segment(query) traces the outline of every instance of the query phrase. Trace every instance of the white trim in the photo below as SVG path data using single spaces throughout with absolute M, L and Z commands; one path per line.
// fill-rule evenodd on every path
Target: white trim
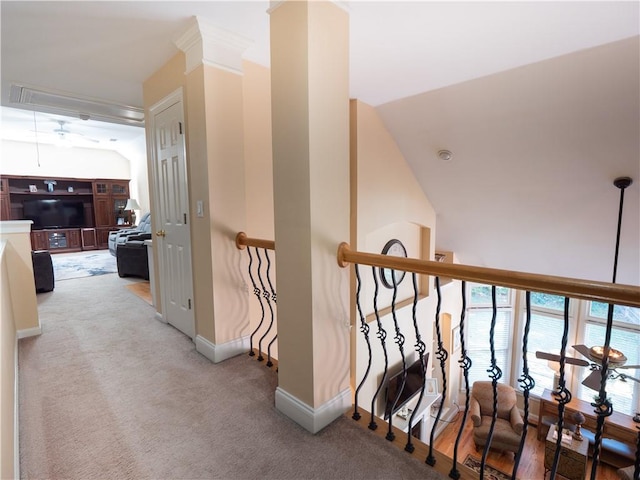
M 15 220 L 11 221 L 0 221 L 0 233 L 5 234 L 26 233 L 30 233 L 33 222 L 32 220 Z
M 243 353 L 248 353 L 250 348 L 250 336 L 241 337 L 222 344 L 214 344 L 207 339 L 199 335 L 197 335 L 195 340 L 196 350 L 214 363 L 218 363 Z
M 162 313 L 158 312 L 155 312 L 155 316 L 154 314 L 155 319 L 161 322 L 166 324 L 167 322 Z
M 242 74 L 242 53 L 254 42 L 242 36 L 214 25 L 201 17 L 194 16 L 191 20 L 191 24 L 185 32 L 173 43 L 186 54 L 186 75 L 202 64 L 215 66 L 234 73 Z
M 15 337 L 14 364 L 15 374 L 14 381 L 14 443 L 13 447 L 14 453 L 14 478 L 19 479 L 20 478 L 20 462 L 19 439 L 19 380 L 18 357 L 18 337 L 17 333 Z
M 42 334 L 42 330 L 41 326 L 37 326 L 37 327 L 28 328 L 26 329 L 22 329 L 17 331 L 17 338 L 20 339 L 40 335 Z
M 276 409 L 310 432 L 314 434 L 318 432 L 342 415 L 351 407 L 351 389 L 347 388 L 325 403 L 317 408 L 312 408 L 287 392 L 278 386 L 275 393 L 275 403 Z

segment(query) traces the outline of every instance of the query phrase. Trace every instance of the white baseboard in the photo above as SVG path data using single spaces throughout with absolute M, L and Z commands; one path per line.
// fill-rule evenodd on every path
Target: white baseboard
M 218 363 L 243 353 L 248 353 L 250 346 L 249 341 L 250 337 L 248 336 L 243 337 L 221 344 L 215 344 L 198 334 L 195 339 L 196 350 L 214 363 Z
M 167 322 L 163 316 L 162 313 L 158 312 L 156 312 L 155 315 L 156 320 L 157 320 L 163 323 L 167 323 Z
M 313 408 L 304 403 L 281 388 L 277 386 L 275 394 L 275 405 L 278 410 L 310 432 L 314 434 L 318 432 L 342 415 L 351 407 L 351 389 L 347 388 L 325 403 L 317 408 Z
M 42 334 L 42 330 L 40 326 L 36 327 L 34 327 L 26 329 L 18 330 L 17 333 L 17 338 L 19 339 L 40 335 Z

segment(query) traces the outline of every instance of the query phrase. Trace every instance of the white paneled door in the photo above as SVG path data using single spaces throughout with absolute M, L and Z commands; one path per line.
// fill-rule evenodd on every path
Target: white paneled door
M 154 221 L 155 225 L 154 248 L 158 245 L 159 279 L 162 302 L 163 316 L 166 321 L 193 339 L 195 335 L 195 326 L 189 220 L 188 186 L 186 172 L 183 113 L 182 99 L 173 96 L 158 107 L 153 115 L 156 196 Z

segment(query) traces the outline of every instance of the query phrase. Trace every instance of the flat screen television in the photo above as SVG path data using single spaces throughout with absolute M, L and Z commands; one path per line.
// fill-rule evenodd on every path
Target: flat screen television
M 77 228 L 84 227 L 84 205 L 82 201 L 76 200 L 46 199 L 32 199 L 23 201 L 23 217 L 24 219 L 33 221 L 32 229 L 61 228 Z
M 422 369 L 420 359 L 417 360 L 406 368 L 406 377 L 403 388 L 403 370 L 389 378 L 385 391 L 385 405 L 384 420 L 388 419 L 390 415 L 394 414 L 399 410 L 417 394 L 420 392 L 424 383 L 425 373 L 427 369 L 429 353 L 424 353 L 424 373 Z M 394 407 L 394 402 L 401 388 L 402 390 Z

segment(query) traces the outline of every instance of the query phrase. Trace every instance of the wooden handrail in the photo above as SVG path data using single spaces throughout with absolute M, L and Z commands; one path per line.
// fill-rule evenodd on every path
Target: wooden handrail
M 243 249 L 248 246 L 251 246 L 271 250 L 275 250 L 275 241 L 271 240 L 267 240 L 247 237 L 246 233 L 242 232 L 238 232 L 235 242 L 238 249 Z
M 562 277 L 456 264 L 447 264 L 438 262 L 353 251 L 347 243 L 343 242 L 339 245 L 337 255 L 338 264 L 342 267 L 346 267 L 350 263 L 354 263 L 372 266 L 468 281 L 477 283 L 508 287 L 523 290 L 527 290 L 626 306 L 640 307 L 640 287 L 636 286 L 577 279 Z

